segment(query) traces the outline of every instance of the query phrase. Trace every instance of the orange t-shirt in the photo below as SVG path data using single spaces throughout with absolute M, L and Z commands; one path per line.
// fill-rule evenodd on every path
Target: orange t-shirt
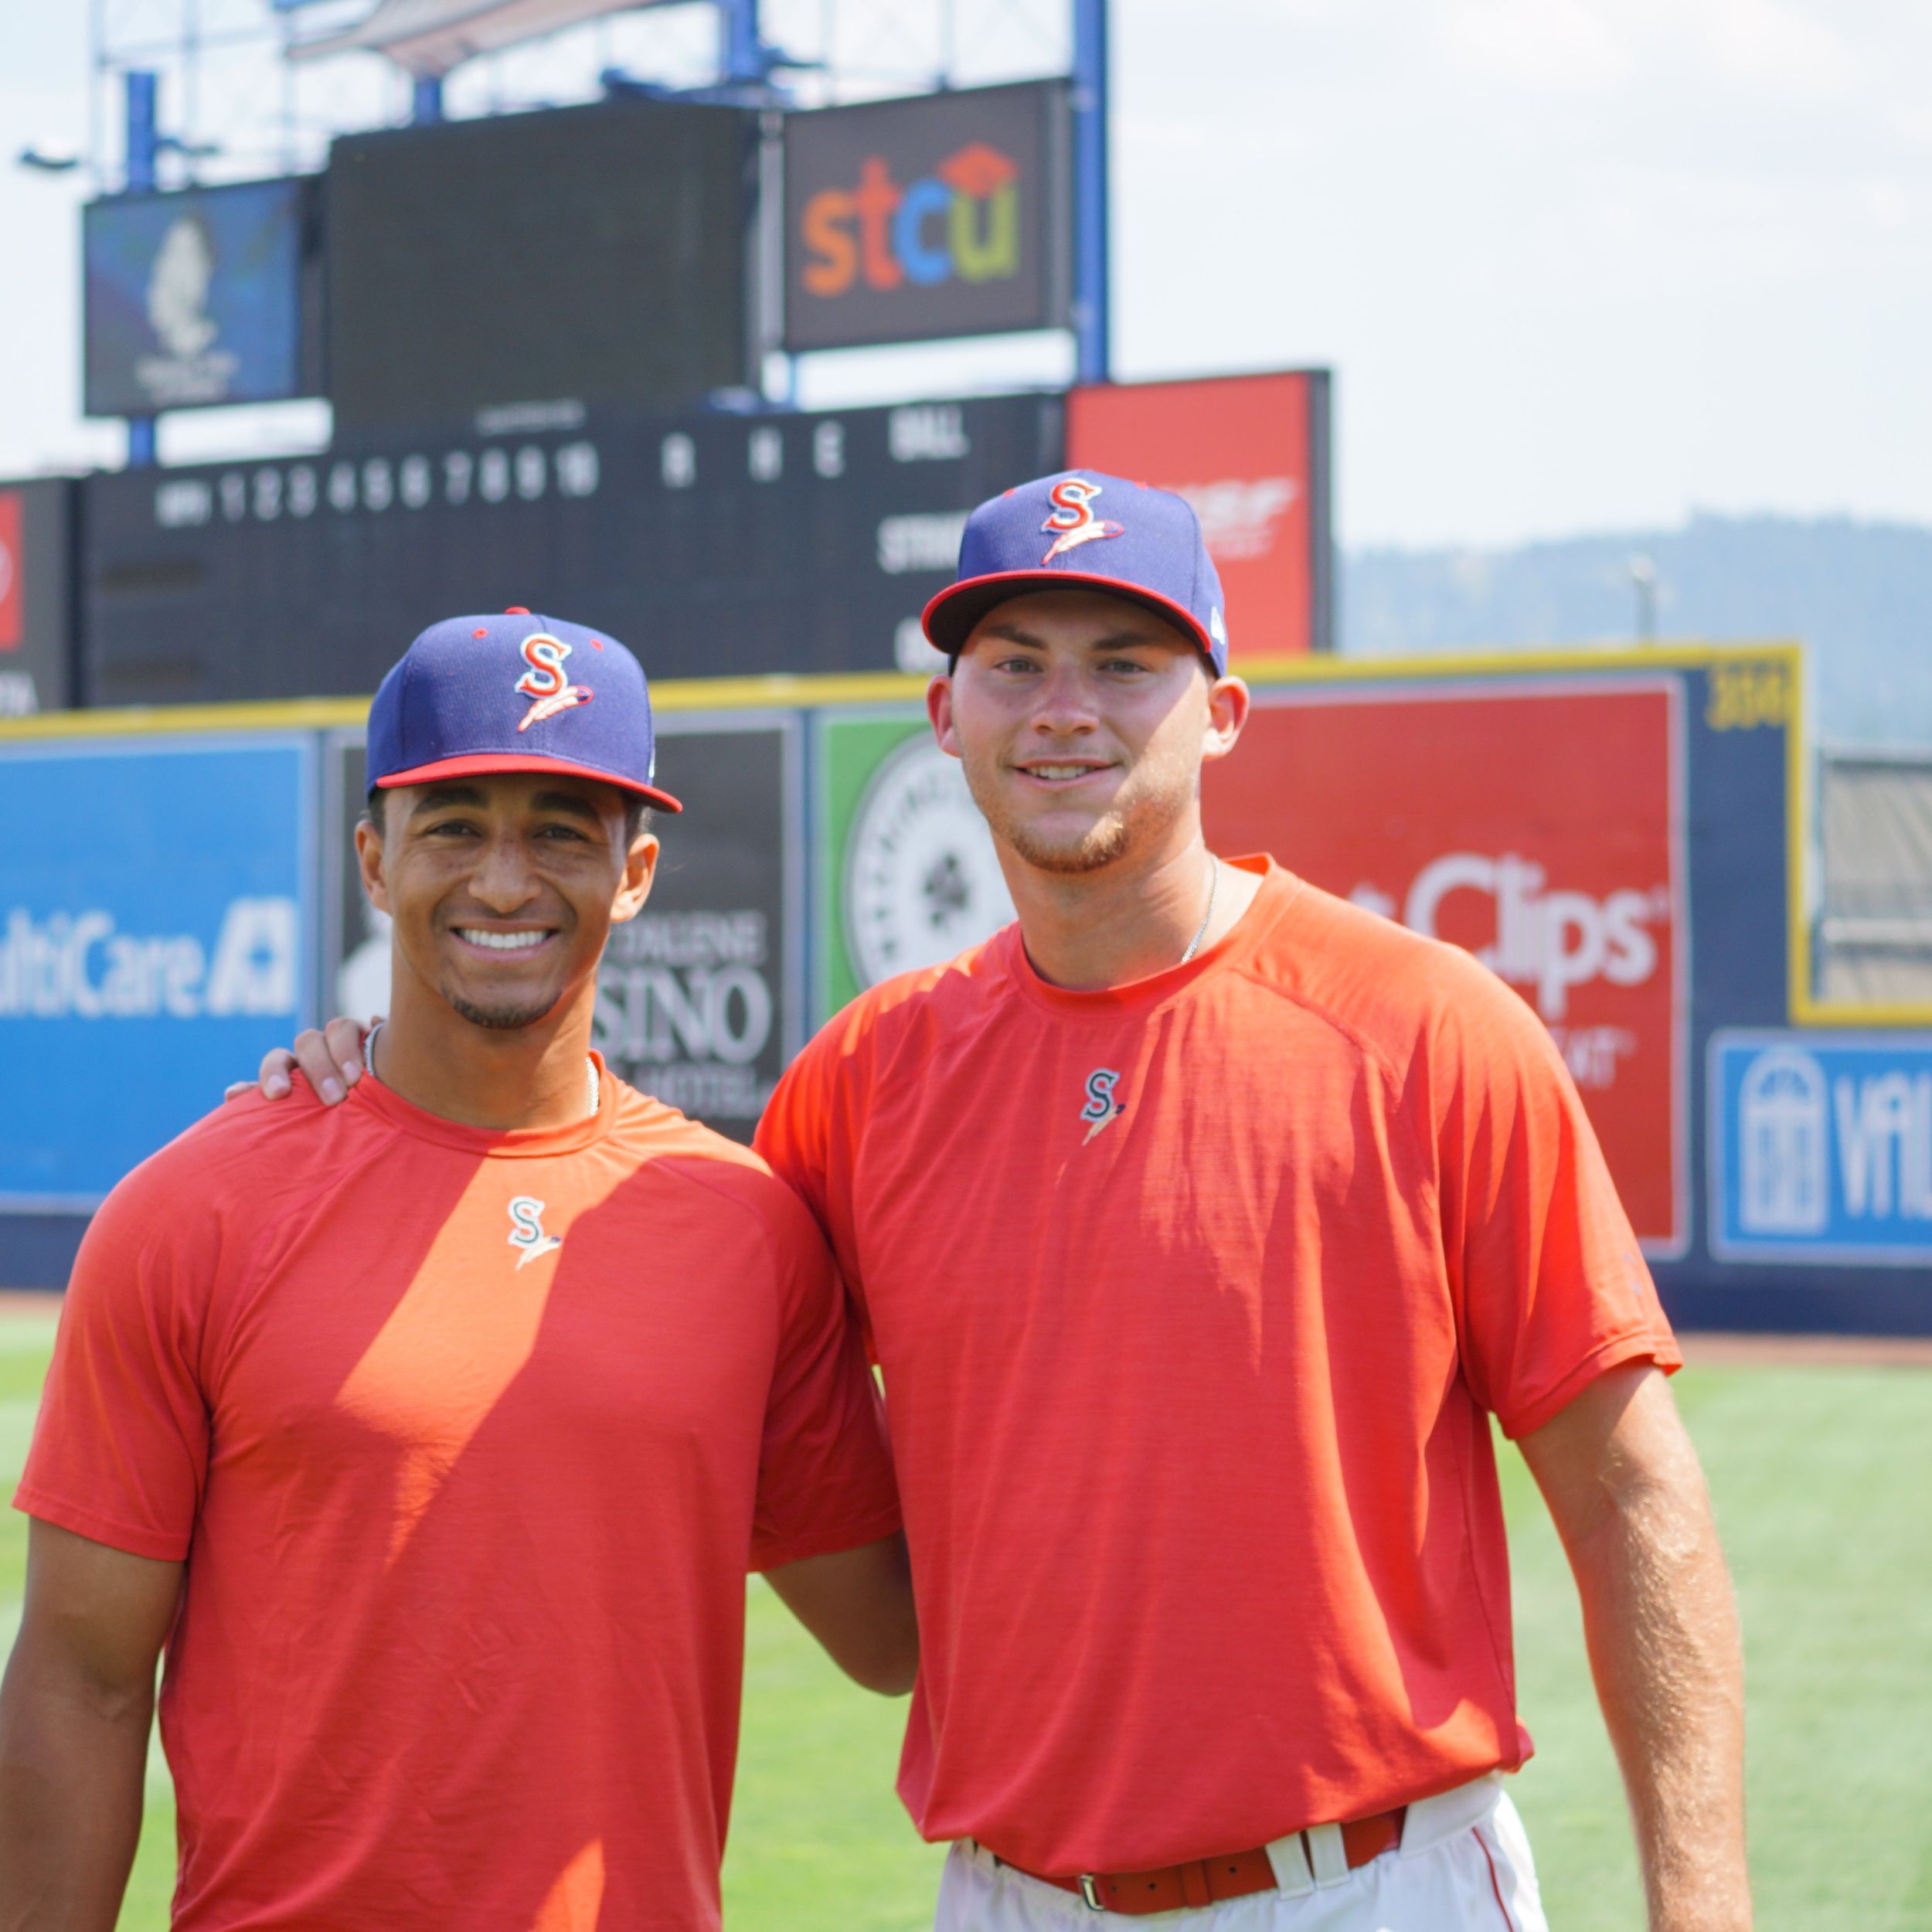
M 1252 860 L 1267 876 L 1246 917 L 1195 962 L 1112 991 L 1071 993 L 1041 981 L 1012 927 L 947 966 L 887 981 L 835 1017 L 790 1070 L 765 1114 L 759 1148 L 814 1204 L 869 1321 L 883 1375 L 921 1622 L 923 1664 L 902 1763 L 901 1794 L 927 1837 L 973 1836 L 1015 1862 L 1048 1873 L 1140 1868 L 1252 1847 L 1306 1825 L 1366 1815 L 1524 1758 L 1515 1708 L 1506 1554 L 1488 1417 L 1532 1430 L 1613 1364 L 1679 1358 L 1579 1100 L 1546 1031 L 1518 996 L 1474 960 Z
M 136 1169 L 99 1211 L 77 1260 L 18 1507 L 100 1543 L 186 1566 L 184 1601 L 165 1658 L 160 1723 L 178 1794 L 181 1862 L 173 1923 L 183 1932 L 343 1932 L 452 1926 L 495 1932 L 714 1927 L 739 1713 L 745 1573 L 888 1536 L 899 1521 L 873 1387 L 824 1242 L 794 1196 L 750 1154 L 604 1073 L 598 1113 L 564 1129 L 489 1134 L 429 1116 L 371 1080 L 328 1112 L 309 1096 L 226 1105 Z

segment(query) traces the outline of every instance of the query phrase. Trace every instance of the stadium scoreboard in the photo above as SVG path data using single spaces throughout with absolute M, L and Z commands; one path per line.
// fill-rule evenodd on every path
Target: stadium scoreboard
M 671 410 L 691 407 L 711 391 L 747 383 L 750 352 L 747 226 L 757 181 L 757 119 L 740 108 L 621 100 L 343 137 L 332 144 L 323 190 L 328 264 L 328 388 L 338 434 L 461 428 L 492 406 L 568 400 L 585 406 Z
M 440 441 L 390 442 L 280 461 L 100 474 L 83 484 L 83 702 L 94 705 L 220 701 L 368 693 L 417 630 L 444 615 L 520 604 L 611 631 L 658 677 L 929 668 L 937 661 L 917 631 L 923 602 L 951 580 L 966 512 L 1015 478 L 1059 468 L 1064 457 L 1064 397 L 1043 393 L 832 412 L 589 419 L 573 427 Z

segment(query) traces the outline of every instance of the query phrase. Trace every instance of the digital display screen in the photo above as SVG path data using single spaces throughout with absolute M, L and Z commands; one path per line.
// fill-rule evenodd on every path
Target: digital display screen
M 736 108 L 617 100 L 582 107 L 503 115 L 338 138 L 324 180 L 328 253 L 329 390 L 338 435 L 470 426 L 481 410 L 566 399 L 587 406 L 673 410 L 693 406 L 714 389 L 744 383 L 747 372 L 747 241 L 756 161 L 756 117 Z
M 162 194 L 115 196 L 89 204 L 83 212 L 85 410 L 91 416 L 148 416 L 165 410 L 276 400 L 315 393 L 320 366 L 311 308 L 316 271 L 312 180 L 295 178 Z

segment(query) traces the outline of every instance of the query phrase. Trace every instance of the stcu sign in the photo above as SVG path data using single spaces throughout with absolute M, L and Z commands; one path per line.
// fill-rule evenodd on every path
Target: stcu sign
M 1066 88 L 1060 82 L 1036 82 L 793 114 L 785 127 L 784 345 L 794 351 L 1064 326 L 1070 312 L 1070 166 Z

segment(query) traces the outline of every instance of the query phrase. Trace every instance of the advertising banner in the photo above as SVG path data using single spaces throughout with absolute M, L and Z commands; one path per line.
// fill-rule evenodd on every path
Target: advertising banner
M 1474 952 L 1522 994 L 1548 1026 L 1577 1083 L 1645 1252 L 1662 1260 L 1684 1253 L 1689 1241 L 1689 925 L 1680 684 L 1672 678 L 1605 682 L 1572 678 L 1429 685 L 1264 687 L 1236 756 L 1207 771 L 1202 804 L 1209 845 L 1226 854 L 1268 850 L 1312 883 Z M 900 706 L 820 714 L 816 764 L 823 853 L 815 1011 L 821 1021 L 862 988 L 895 973 L 941 961 L 995 932 L 1013 913 L 988 834 L 954 760 L 937 750 L 923 715 Z
M 922 710 L 902 706 L 819 713 L 817 721 L 818 821 L 822 838 L 814 1018 L 821 1022 L 864 988 L 900 972 L 940 963 L 994 934 L 1015 916 L 986 824 L 970 798 L 958 761 L 938 749 Z
M 784 346 L 794 351 L 1064 326 L 1070 315 L 1070 179 L 1066 85 L 1036 82 L 791 114 L 784 122 Z
M 1690 1011 L 1680 684 L 1672 679 L 1598 683 L 1574 677 L 1557 680 L 1264 690 L 1236 754 L 1209 769 L 1202 789 L 1206 837 L 1223 854 L 1267 850 L 1311 882 L 1428 934 L 1466 947 L 1520 992 L 1547 1025 L 1577 1081 L 1645 1252 L 1665 1258 L 1683 1253 L 1689 1240 L 1687 1032 Z
M 305 210 L 311 189 L 302 179 L 291 179 L 155 195 L 118 196 L 89 204 L 83 212 L 85 412 L 92 416 L 145 416 L 165 410 L 286 399 L 311 391 L 303 330 Z
M 7 1067 L 8 1105 L 0 1110 L 0 1211 L 32 1214 L 90 1209 L 129 1169 L 220 1101 L 223 1087 L 310 1021 L 313 1007 L 313 740 L 266 735 L 19 742 L 0 756 L 0 824 L 58 825 L 58 839 L 14 839 L 0 891 L 0 1063 Z
M 18 489 L 0 489 L 0 651 L 16 651 L 25 641 L 24 549 L 25 521 L 23 496 Z
M 1327 651 L 1332 648 L 1329 375 L 1317 370 L 1130 385 L 1077 387 L 1067 398 L 1067 461 L 1070 467 L 1096 468 L 1182 494 L 1195 508 L 1225 591 L 1230 660 Z
M 800 745 L 804 726 L 795 713 L 666 713 L 658 718 L 658 780 L 686 809 L 654 821 L 663 846 L 651 898 L 637 919 L 614 928 L 600 973 L 594 1042 L 620 1077 L 726 1134 L 747 1142 L 774 1083 L 803 1039 L 805 1020 Z M 366 792 L 361 734 L 342 731 L 329 740 L 328 821 L 335 827 L 324 869 L 329 914 L 326 1005 L 364 1020 L 388 1009 L 390 964 L 389 922 L 364 897 L 353 859 L 354 830 Z
M 802 723 L 795 715 L 740 713 L 664 714 L 658 721 L 658 779 L 685 808 L 655 823 L 663 847 L 651 899 L 635 920 L 614 929 L 600 975 L 595 1036 L 600 1049 L 624 1079 L 730 1137 L 748 1142 L 766 1100 L 804 1036 Z
M 451 613 L 520 605 L 603 628 L 636 649 L 654 681 L 664 678 L 937 668 L 917 624 L 924 601 L 951 580 L 961 528 L 971 506 L 1017 480 L 1060 468 L 1064 443 L 1063 399 L 1034 394 L 747 419 L 725 413 L 594 420 L 573 430 L 515 430 L 442 442 L 398 440 L 362 453 L 99 474 L 86 480 L 82 565 L 87 702 L 105 705 L 367 695 L 417 630 Z
M 1712 1038 L 1708 1080 L 1711 1252 L 1720 1260 L 1871 1264 L 1932 1269 L 1932 1036 L 1724 1030 Z
M 71 533 L 75 485 L 66 478 L 38 478 L 0 485 L 0 720 L 63 709 L 72 704 L 73 614 Z

